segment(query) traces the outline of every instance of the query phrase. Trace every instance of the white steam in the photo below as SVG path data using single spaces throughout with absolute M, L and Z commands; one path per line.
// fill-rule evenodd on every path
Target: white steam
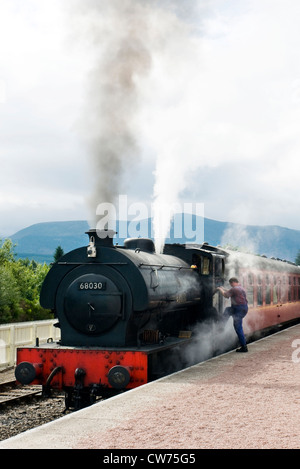
M 240 251 L 247 252 L 254 254 L 258 252 L 259 240 L 257 237 L 250 236 L 250 235 L 247 229 L 247 226 L 243 225 L 235 224 L 233 225 L 229 224 L 223 234 L 221 241 L 221 246 L 226 247 L 239 249 Z
M 212 324 L 211 322 L 207 323 L 204 322 L 199 324 L 193 331 L 193 341 L 185 349 L 181 358 L 184 362 L 186 367 L 206 360 L 214 356 L 227 352 L 237 345 L 237 337 L 232 324 L 232 319 L 230 318 L 227 323 L 221 324 Z
M 92 155 L 94 184 L 91 206 L 94 215 L 99 202 L 115 203 L 118 194 L 129 192 L 133 168 L 141 159 L 150 158 L 149 168 L 155 160 L 153 197 L 154 227 L 158 250 L 162 247 L 170 222 L 170 207 L 186 197 L 198 203 L 206 203 L 206 194 L 211 192 L 211 208 L 220 215 L 219 205 L 223 207 L 222 218 L 230 219 L 239 197 L 253 182 L 260 181 L 259 190 L 265 200 L 274 200 L 268 191 L 276 186 L 275 182 L 289 185 L 290 171 L 282 171 L 286 158 L 292 167 L 298 153 L 292 144 L 297 141 L 295 130 L 299 118 L 298 72 L 296 59 L 297 49 L 292 37 L 298 35 L 293 4 L 290 0 L 284 9 L 277 1 L 270 7 L 270 1 L 241 3 L 235 2 L 229 7 L 223 1 L 177 0 L 77 0 L 77 18 L 81 34 L 86 37 L 93 61 L 88 79 L 89 96 L 84 121 L 84 134 Z M 234 178 L 235 199 L 228 200 L 228 210 L 225 214 L 223 201 L 227 194 L 222 189 L 226 181 L 214 179 L 215 169 Z M 239 206 L 239 213 L 245 213 L 241 223 L 249 224 L 243 196 Z M 247 204 L 247 209 L 257 212 L 259 205 L 255 194 L 253 205 Z M 290 144 L 283 161 L 281 147 L 287 140 Z M 139 193 L 140 200 L 148 199 L 148 195 Z M 291 112 L 286 112 L 285 103 L 290 103 Z M 294 73 L 295 79 L 291 80 L 290 73 Z M 249 170 L 252 178 L 248 179 Z
M 88 90 L 84 116 L 82 120 L 82 131 L 91 156 L 91 171 L 94 182 L 89 202 L 94 224 L 97 205 L 104 203 L 116 204 L 117 196 L 130 188 L 130 184 L 123 184 L 132 177 L 131 169 L 147 151 L 156 159 L 153 195 L 154 235 L 157 241 L 157 248 L 160 253 L 173 215 L 169 208 L 175 205 L 186 184 L 186 174 L 191 168 L 192 159 L 198 155 L 194 148 L 186 148 L 186 141 L 195 138 L 186 123 L 190 113 L 186 107 L 191 105 L 186 94 L 191 77 L 196 71 L 198 60 L 199 45 L 194 36 L 190 15 L 198 10 L 197 3 L 187 1 L 184 6 L 177 0 L 152 1 L 148 0 L 88 0 L 84 2 L 78 0 L 74 23 L 90 49 L 93 63 L 87 81 Z

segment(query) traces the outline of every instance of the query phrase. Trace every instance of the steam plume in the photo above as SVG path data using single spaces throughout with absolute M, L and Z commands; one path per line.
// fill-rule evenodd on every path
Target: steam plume
M 158 251 L 162 248 L 172 214 L 164 209 L 178 200 L 178 195 L 182 189 L 185 171 L 184 156 L 178 153 L 183 150 L 176 143 L 175 137 L 181 130 L 181 118 L 178 120 L 178 103 L 183 99 L 177 92 L 186 88 L 186 79 L 191 70 L 187 71 L 186 60 L 190 55 L 190 29 L 186 20 L 192 8 L 192 3 L 186 2 L 185 7 L 177 0 L 152 1 L 148 0 L 90 0 L 80 3 L 80 19 L 89 44 L 93 50 L 94 62 L 88 78 L 88 96 L 84 122 L 84 134 L 92 159 L 92 169 L 94 180 L 94 189 L 89 201 L 94 223 L 98 221 L 94 214 L 99 203 L 115 203 L 117 196 L 125 190 L 126 171 L 137 162 L 142 151 L 138 141 L 143 140 L 144 147 L 150 147 L 156 160 L 155 183 L 153 195 L 154 221 L 154 236 L 160 240 Z M 175 123 L 172 112 L 169 120 L 168 113 L 175 109 Z M 161 109 L 167 109 L 167 114 L 161 113 Z M 173 81 L 177 85 L 172 88 Z
M 190 199 L 196 201 L 195 193 L 208 199 L 211 194 L 213 200 L 208 208 L 222 218 L 224 213 L 219 200 L 228 197 L 226 185 L 234 177 L 234 188 L 242 206 L 238 213 L 245 212 L 245 195 L 248 190 L 251 196 L 247 202 L 248 213 L 241 222 L 248 224 L 250 217 L 260 219 L 263 205 L 269 221 L 273 204 L 260 204 L 260 200 L 274 202 L 274 186 L 286 187 L 285 195 L 298 188 L 297 183 L 290 184 L 290 167 L 296 164 L 298 142 L 294 123 L 299 101 L 296 60 L 298 31 L 294 3 L 289 1 L 289 8 L 284 8 L 277 2 L 271 10 L 268 1 L 256 2 L 236 2 L 229 7 L 224 1 L 184 0 L 78 0 L 81 29 L 88 39 L 89 51 L 93 50 L 94 63 L 89 78 L 89 97 L 84 130 L 93 158 L 93 170 L 95 185 L 91 204 L 93 215 L 99 202 L 113 202 L 117 192 L 124 192 L 128 171 L 124 173 L 124 165 L 128 168 L 144 157 L 151 159 L 150 168 L 156 160 L 153 195 L 155 237 L 162 218 L 165 225 L 160 235 L 163 239 L 169 225 L 169 214 L 164 212 L 159 218 L 158 211 L 188 194 Z M 227 219 L 237 219 L 237 211 L 233 211 L 232 198 L 228 202 Z M 279 200 L 281 214 L 285 216 L 285 201 Z M 192 181 L 198 188 L 192 192 L 188 181 Z M 249 175 L 248 187 L 244 183 L 245 174 Z M 286 160 L 282 160 L 283 148 Z M 257 33 L 253 37 L 253 26 Z M 257 177 L 258 164 L 261 169 Z

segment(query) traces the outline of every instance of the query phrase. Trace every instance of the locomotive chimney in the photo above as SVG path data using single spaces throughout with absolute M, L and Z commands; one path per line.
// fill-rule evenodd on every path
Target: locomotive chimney
M 97 253 L 97 247 L 114 247 L 113 240 L 113 236 L 117 233 L 113 230 L 106 229 L 102 230 L 91 229 L 85 233 L 88 234 L 89 238 L 89 245 L 87 249 L 88 257 L 96 257 Z

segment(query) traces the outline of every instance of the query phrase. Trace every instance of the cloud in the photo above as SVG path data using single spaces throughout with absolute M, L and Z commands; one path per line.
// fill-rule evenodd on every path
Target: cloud
M 1 2 L 0 11 L 0 52 L 1 58 L 0 77 L 5 93 L 4 98 L 0 104 L 0 150 L 1 172 L 0 197 L 0 236 L 7 235 L 34 222 L 85 217 L 84 196 L 86 189 L 85 168 L 88 166 L 73 123 L 80 112 L 82 81 L 85 71 L 85 59 L 71 54 L 68 45 L 68 36 L 59 2 L 41 2 L 30 0 L 23 2 L 14 0 Z
M 178 54 L 172 56 L 172 49 L 165 50 L 169 60 L 162 59 L 165 69 L 164 79 L 158 72 L 153 78 L 155 90 L 159 90 L 155 112 L 146 108 L 151 121 L 147 128 L 149 144 L 153 143 L 159 156 L 157 162 L 162 197 L 167 194 L 166 198 L 175 197 L 191 194 L 211 210 L 205 215 L 219 219 L 261 224 L 266 223 L 281 224 L 300 229 L 299 220 L 295 217 L 299 206 L 297 198 L 300 163 L 298 157 L 300 144 L 299 135 L 299 66 L 297 58 L 300 36 L 297 21 L 298 6 L 294 1 L 284 5 L 280 2 L 264 2 L 248 1 L 238 10 L 230 10 L 221 2 L 212 2 L 214 7 L 202 23 L 201 34 L 196 37 L 190 34 L 184 37 Z
M 124 186 L 130 198 L 151 201 L 160 196 L 169 202 L 184 199 L 205 203 L 205 216 L 215 219 L 252 224 L 276 224 L 300 229 L 298 194 L 299 155 L 300 75 L 298 56 L 300 34 L 297 22 L 300 6 L 294 1 L 249 0 L 244 2 L 204 1 L 125 1 L 123 5 L 144 5 L 147 10 L 147 34 L 144 38 L 151 58 L 151 65 L 146 75 L 135 77 L 140 105 L 134 121 L 134 137 L 138 146 L 138 154 L 134 164 L 125 166 Z M 76 23 L 70 12 L 74 3 L 69 1 L 3 0 L 0 9 L 0 84 L 0 138 L 1 178 L 0 195 L 1 235 L 37 221 L 88 217 L 86 200 L 92 189 L 93 167 L 88 148 L 82 142 L 78 126 L 86 101 L 90 72 L 104 49 L 96 46 L 91 35 L 86 43 L 82 42 L 82 32 L 87 26 L 87 4 L 94 5 L 91 1 L 76 1 L 81 9 Z M 94 28 L 101 27 L 109 36 L 113 33 L 110 22 L 105 21 L 106 8 L 98 25 L 99 15 L 94 15 Z M 109 5 L 117 5 L 118 1 L 112 0 Z M 122 10 L 124 20 L 127 14 Z

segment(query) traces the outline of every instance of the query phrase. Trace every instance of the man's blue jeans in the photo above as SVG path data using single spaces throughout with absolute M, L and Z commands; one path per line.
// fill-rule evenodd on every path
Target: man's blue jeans
M 242 322 L 248 311 L 248 305 L 234 305 L 236 306 L 227 307 L 223 313 L 224 319 L 228 320 L 228 319 L 231 315 L 233 318 L 233 322 L 234 328 L 236 332 L 241 345 L 244 346 L 246 345 L 246 341 L 245 336 L 243 331 Z

